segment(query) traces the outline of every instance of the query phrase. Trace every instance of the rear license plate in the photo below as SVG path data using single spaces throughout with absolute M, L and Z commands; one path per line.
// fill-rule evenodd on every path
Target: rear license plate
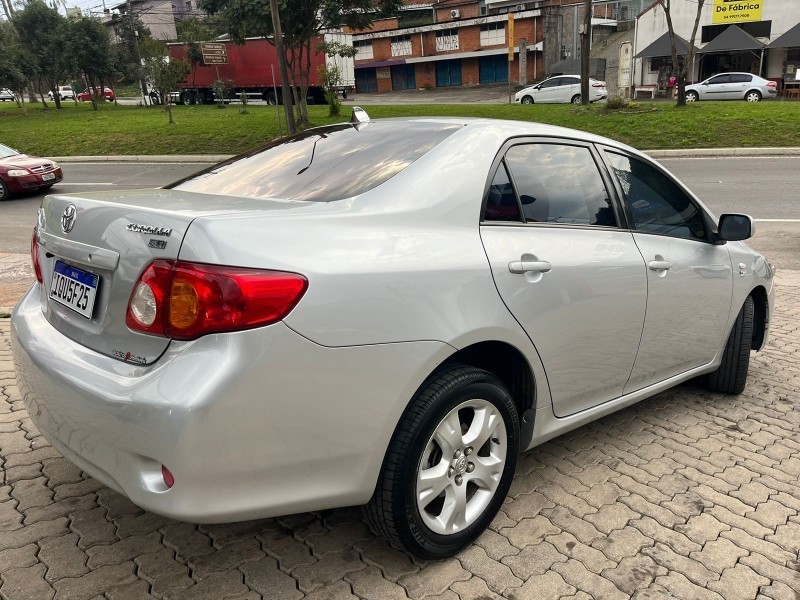
M 50 173 L 42 175 L 42 180 L 45 181 L 49 181 L 55 179 L 55 174 L 53 173 Z
M 57 260 L 55 266 L 50 288 L 50 297 L 55 301 L 73 310 L 88 319 L 92 316 L 96 293 L 99 281 L 99 276 L 65 264 Z

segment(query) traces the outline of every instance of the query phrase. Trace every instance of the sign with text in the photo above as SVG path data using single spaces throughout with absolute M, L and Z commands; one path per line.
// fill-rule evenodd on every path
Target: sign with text
M 743 22 L 758 21 L 762 20 L 762 11 L 764 0 L 714 0 L 712 22 L 714 24 L 727 24 Z
M 225 44 L 203 42 L 200 44 L 200 48 L 203 58 L 203 62 L 207 65 L 213 65 L 228 64 L 227 49 Z
M 619 56 L 618 83 L 618 89 L 624 89 L 630 87 L 632 83 L 631 77 L 632 73 L 632 42 L 623 42 L 620 47 Z

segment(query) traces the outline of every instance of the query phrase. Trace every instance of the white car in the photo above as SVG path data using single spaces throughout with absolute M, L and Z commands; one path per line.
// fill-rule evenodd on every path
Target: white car
M 647 156 L 615 141 L 564 128 L 520 121 L 431 118 L 366 121 L 310 129 L 207 169 L 162 189 L 47 195 L 42 204 L 31 247 L 37 280 L 13 311 L 11 340 L 19 389 L 37 429 L 76 466 L 147 510 L 193 522 L 223 522 L 365 504 L 368 521 L 394 543 L 428 559 L 448 556 L 479 536 L 505 500 L 520 452 L 701 374 L 711 391 L 738 394 L 745 388 L 750 351 L 764 347 L 773 309 L 773 274 L 767 260 L 741 242 L 755 231 L 752 218 L 734 213 L 715 218 L 693 194 Z
M 572 75 L 559 75 L 547 79 L 535 85 L 523 89 L 515 94 L 515 102 L 523 104 L 546 103 L 566 103 L 581 104 L 581 86 L 580 76 Z M 607 98 L 608 94 L 605 82 L 590 78 L 590 102 L 595 102 Z
M 4 102 L 8 100 L 13 101 L 16 99 L 15 95 L 11 90 L 7 89 L 0 89 L 0 101 Z
M 61 100 L 75 99 L 75 93 L 72 87 L 68 85 L 64 86 L 58 86 L 58 92 Z M 48 91 L 48 95 L 51 100 L 53 100 L 54 96 L 52 91 Z
M 764 99 L 774 99 L 777 95 L 777 82 L 764 79 L 750 73 L 737 72 L 735 73 L 724 73 L 713 76 L 699 83 L 686 86 L 686 102 L 692 102 L 702 100 L 744 100 L 748 102 L 758 102 Z

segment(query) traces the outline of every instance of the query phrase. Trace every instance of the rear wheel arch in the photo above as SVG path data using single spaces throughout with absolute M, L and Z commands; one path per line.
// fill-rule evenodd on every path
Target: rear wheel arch
M 520 421 L 520 451 L 525 451 L 532 441 L 536 400 L 536 383 L 533 369 L 524 354 L 516 347 L 502 341 L 482 341 L 458 350 L 439 366 L 436 371 L 458 364 L 471 366 L 489 372 L 500 380 L 509 391 L 516 406 Z

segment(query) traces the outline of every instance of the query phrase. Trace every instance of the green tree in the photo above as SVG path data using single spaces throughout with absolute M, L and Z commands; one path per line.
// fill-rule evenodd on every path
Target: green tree
M 95 19 L 83 17 L 69 23 L 69 33 L 67 49 L 74 64 L 83 76 L 92 94 L 92 103 L 94 110 L 98 110 L 98 99 L 105 101 L 103 89 L 108 82 L 113 78 L 116 71 L 115 59 L 108 31 L 104 25 Z
M 161 102 L 164 106 L 169 118 L 169 123 L 174 124 L 170 92 L 176 89 L 183 82 L 189 74 L 191 69 L 189 63 L 184 60 L 169 59 L 166 46 L 163 42 L 149 38 L 143 42 L 140 49 L 145 77 L 156 93 L 160 96 Z
M 194 88 L 197 67 L 203 63 L 203 58 L 199 42 L 212 40 L 213 34 L 211 29 L 202 21 L 194 17 L 188 17 L 179 20 L 176 25 L 178 40 L 184 43 L 187 54 L 187 59 L 191 66 L 192 84 Z
M 7 21 L 0 21 L 0 70 L 0 88 L 7 88 L 13 91 L 18 98 L 17 102 L 24 109 L 24 89 L 30 85 L 31 78 L 35 77 L 36 73 L 21 44 L 13 25 Z
M 317 49 L 312 46 L 313 38 L 325 29 L 346 25 L 355 30 L 368 29 L 375 18 L 396 13 L 402 5 L 402 0 L 281 0 L 279 11 L 284 43 L 291 74 L 291 83 L 296 101 L 298 123 L 308 125 L 307 94 L 310 79 L 312 55 Z M 270 39 L 273 33 L 272 20 L 269 0 L 200 0 L 200 7 L 212 15 L 220 15 L 228 26 L 228 31 L 234 43 L 243 44 L 247 37 L 260 36 Z
M 696 0 L 697 5 L 695 19 L 690 39 L 688 45 L 686 56 L 679 57 L 677 50 L 676 34 L 673 23 L 671 10 L 672 6 L 671 0 L 658 0 L 658 3 L 664 12 L 667 23 L 671 49 L 671 54 L 673 70 L 676 76 L 678 86 L 677 107 L 686 107 L 686 79 L 689 74 L 689 69 L 694 67 L 694 63 L 695 43 L 705 0 Z
M 17 31 L 21 45 L 28 59 L 32 61 L 35 68 L 35 79 L 41 95 L 42 88 L 52 91 L 57 110 L 61 108 L 60 96 L 58 92 L 58 85 L 69 77 L 73 68 L 67 49 L 67 41 L 69 37 L 69 24 L 66 18 L 61 16 L 57 11 L 49 7 L 41 0 L 30 0 L 24 9 L 16 11 L 12 19 L 12 23 Z M 47 107 L 43 94 L 42 103 Z

